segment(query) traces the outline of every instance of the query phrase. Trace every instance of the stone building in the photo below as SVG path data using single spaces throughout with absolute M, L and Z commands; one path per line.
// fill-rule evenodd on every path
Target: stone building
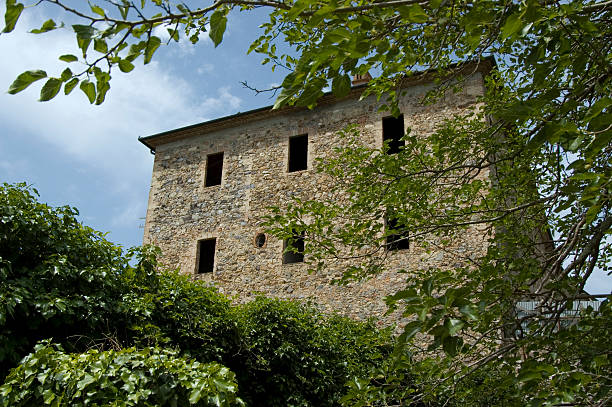
M 158 245 L 163 250 L 162 263 L 216 284 L 222 291 L 240 301 L 247 301 L 258 293 L 276 297 L 312 300 L 326 311 L 335 310 L 352 317 L 381 316 L 386 310 L 383 298 L 403 286 L 406 275 L 391 271 L 398 268 L 451 267 L 471 253 L 484 250 L 487 238 L 479 228 L 468 229 L 463 238 L 437 252 L 426 252 L 416 240 L 393 248 L 386 257 L 391 269 L 368 281 L 341 286 L 328 284 L 347 264 L 337 264 L 337 269 L 317 274 L 309 274 L 300 254 L 283 255 L 286 243 L 265 234 L 259 223 L 269 206 L 281 206 L 294 196 L 312 198 L 323 197 L 329 189 L 323 177 L 313 171 L 314 159 L 327 156 L 341 141 L 337 132 L 349 124 L 359 124 L 364 142 L 374 148 L 381 148 L 384 138 L 391 140 L 392 149 L 409 126 L 416 134 L 430 132 L 448 116 L 470 109 L 484 91 L 484 75 L 492 66 L 487 62 L 471 68 L 461 92 L 448 94 L 434 105 L 421 105 L 422 96 L 434 86 L 426 78 L 407 80 L 399 105 L 402 115 L 396 119 L 378 111 L 380 104 L 374 96 L 359 100 L 365 84 L 354 85 L 349 95 L 339 100 L 326 94 L 312 110 L 291 107 L 275 110 L 267 107 L 233 115 L 146 137 L 140 139 L 155 155 L 143 242 Z

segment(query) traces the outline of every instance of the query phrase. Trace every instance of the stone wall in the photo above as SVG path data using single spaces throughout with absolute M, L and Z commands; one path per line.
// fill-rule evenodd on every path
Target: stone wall
M 348 264 L 340 263 L 323 274 L 308 274 L 304 263 L 282 264 L 283 241 L 268 236 L 264 247 L 256 247 L 254 240 L 257 233 L 262 231 L 259 222 L 269 206 L 282 206 L 294 196 L 312 198 L 323 197 L 329 190 L 328 179 L 314 172 L 313 161 L 330 153 L 331 149 L 342 142 L 336 132 L 353 122 L 360 126 L 364 142 L 377 149 L 382 146 L 382 118 L 388 114 L 378 112 L 379 103 L 372 96 L 360 101 L 356 96 L 309 110 L 289 109 L 285 114 L 263 115 L 261 119 L 242 122 L 239 115 L 232 118 L 232 123 L 216 130 L 200 129 L 196 126 L 190 129 L 190 136 L 156 146 L 156 151 L 145 230 L 144 242 L 159 245 L 163 252 L 162 260 L 166 265 L 179 268 L 184 273 L 195 273 L 197 266 L 197 241 L 213 237 L 217 239 L 214 270 L 212 274 L 196 275 L 217 285 L 225 293 L 236 297 L 236 301 L 247 301 L 258 293 L 283 298 L 310 299 L 326 311 L 335 310 L 355 318 L 378 317 L 385 313 L 384 296 L 401 289 L 407 276 L 392 270 L 434 267 L 449 268 L 484 250 L 487 237 L 481 228 L 468 229 L 462 238 L 433 252 L 425 250 L 417 241 L 411 240 L 410 249 L 388 252 L 387 262 L 389 270 L 364 283 L 352 283 L 344 287 L 328 284 Z M 431 85 L 418 83 L 408 87 L 400 102 L 400 109 L 404 116 L 404 124 L 416 134 L 427 134 L 446 118 L 473 105 L 484 90 L 482 75 L 477 72 L 468 79 L 461 93 L 449 94 L 436 104 L 424 106 L 419 102 Z M 287 173 L 289 137 L 302 134 L 309 135 L 308 170 Z M 206 155 L 222 151 L 224 155 L 222 185 L 204 187 Z

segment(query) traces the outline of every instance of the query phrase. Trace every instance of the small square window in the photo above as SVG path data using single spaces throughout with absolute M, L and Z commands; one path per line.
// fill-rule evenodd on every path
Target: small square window
M 399 222 L 396 217 L 387 217 L 386 222 L 386 229 L 387 233 L 392 232 L 386 236 L 386 246 L 387 250 L 392 251 L 409 249 L 409 235 L 407 230 Z
M 293 235 L 291 238 L 284 241 L 283 250 L 283 264 L 299 263 L 304 261 L 304 232 L 298 233 L 297 231 L 293 231 Z
M 288 172 L 294 172 L 308 169 L 307 168 L 308 154 L 308 135 L 306 134 L 304 135 L 295 136 L 289 138 Z
M 382 119 L 383 135 L 383 143 L 388 141 L 389 149 L 387 150 L 387 154 L 395 154 L 399 152 L 401 147 L 402 147 L 406 144 L 402 138 L 404 135 L 404 119 L 403 115 L 399 115 L 397 118 L 393 117 L 386 117 Z
M 213 154 L 207 156 L 205 187 L 220 185 L 222 177 L 223 164 L 224 152 Z
M 216 238 L 211 238 L 198 241 L 197 254 L 197 268 L 196 273 L 199 274 L 212 273 L 214 269 L 215 260 L 216 242 Z

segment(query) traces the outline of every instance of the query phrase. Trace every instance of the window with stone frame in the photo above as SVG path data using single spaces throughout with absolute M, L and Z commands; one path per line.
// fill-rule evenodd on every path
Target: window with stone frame
M 214 269 L 216 248 L 216 238 L 209 238 L 207 239 L 203 239 L 198 241 L 197 246 L 197 256 L 196 254 L 197 265 L 196 274 L 201 274 L 212 273 Z
M 288 165 L 288 172 L 294 172 L 299 171 L 306 170 L 308 166 L 308 137 L 307 133 L 302 135 L 294 136 L 289 138 Z
M 388 147 L 387 154 L 394 154 L 399 153 L 401 147 L 402 147 L 406 144 L 402 138 L 404 135 L 404 115 L 400 115 L 396 118 L 392 116 L 386 117 L 382 119 L 383 137 L 383 142 L 388 142 Z
M 409 249 L 409 234 L 405 227 L 395 216 L 388 214 L 385 220 L 385 228 L 387 233 L 386 240 L 386 249 L 389 251 L 393 251 Z
M 205 184 L 206 187 L 220 185 L 222 180 L 223 163 L 224 157 L 224 152 L 219 152 L 221 153 L 209 154 L 207 158 Z
M 291 238 L 285 240 L 283 246 L 283 255 L 282 260 L 283 264 L 299 263 L 304 261 L 305 236 L 305 232 L 297 232 L 295 229 Z

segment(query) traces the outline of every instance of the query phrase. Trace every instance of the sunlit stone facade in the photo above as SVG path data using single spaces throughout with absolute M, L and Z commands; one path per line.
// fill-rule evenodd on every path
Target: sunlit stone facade
M 313 171 L 314 161 L 331 153 L 333 148 L 343 142 L 336 133 L 350 123 L 360 127 L 364 143 L 376 149 L 382 145 L 382 123 L 386 113 L 379 112 L 380 103 L 372 96 L 359 101 L 363 87 L 355 87 L 346 98 L 338 100 L 329 95 L 325 96 L 314 110 L 291 108 L 276 110 L 265 108 L 235 115 L 140 139 L 155 152 L 155 158 L 143 242 L 161 246 L 163 263 L 216 285 L 238 301 L 247 301 L 259 293 L 275 297 L 311 300 L 327 311 L 334 310 L 354 318 L 379 317 L 385 312 L 384 296 L 397 291 L 405 283 L 407 275 L 396 270 L 414 270 L 429 267 L 450 268 L 485 250 L 487 236 L 484 229 L 469 228 L 460 239 L 435 250 L 426 250 L 418 240 L 411 240 L 409 249 L 388 252 L 388 270 L 368 281 L 341 286 L 329 284 L 350 263 L 338 261 L 324 273 L 309 274 L 305 262 L 283 264 L 283 241 L 262 234 L 261 219 L 269 206 L 282 206 L 294 197 L 325 198 L 330 190 L 330 179 Z M 400 103 L 405 128 L 411 127 L 413 134 L 428 134 L 446 118 L 469 109 L 484 92 L 482 66 L 470 73 L 461 92 L 450 93 L 433 105 L 421 105 L 422 98 L 433 85 L 425 81 L 408 81 Z M 307 135 L 306 169 L 289 172 L 290 137 Z M 221 174 L 207 174 L 207 164 L 217 172 L 220 152 L 223 152 Z M 208 256 L 208 261 L 200 261 L 200 256 Z

